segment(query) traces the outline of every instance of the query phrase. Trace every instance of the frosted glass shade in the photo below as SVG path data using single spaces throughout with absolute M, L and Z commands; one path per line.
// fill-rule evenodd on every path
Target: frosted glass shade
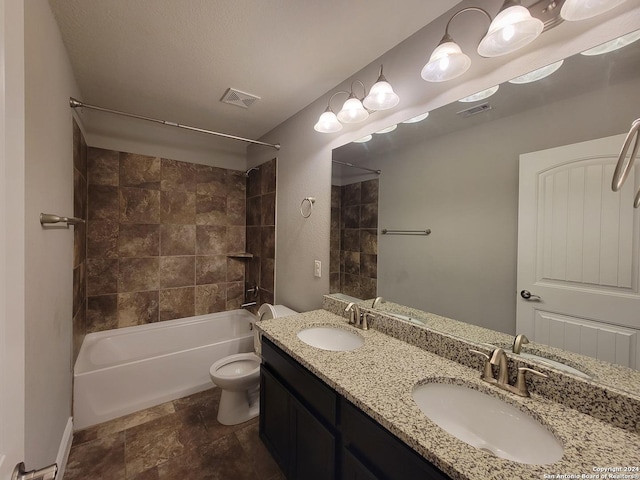
M 469 103 L 479 101 L 488 98 L 497 92 L 499 88 L 499 84 L 494 86 L 476 93 L 466 97 L 459 100 L 459 102 Z
M 460 47 L 454 41 L 448 41 L 439 45 L 432 53 L 428 62 L 423 68 L 421 72 L 421 76 L 425 81 L 434 82 L 441 82 L 453 79 L 465 73 L 469 68 L 471 64 L 471 60 L 467 55 L 462 52 Z
M 338 112 L 337 117 L 338 120 L 343 123 L 357 123 L 366 120 L 370 114 L 365 109 L 359 99 L 355 97 L 350 97 L 344 104 L 341 110 Z
M 339 122 L 334 112 L 329 109 L 327 109 L 320 117 L 318 121 L 314 126 L 314 130 L 321 133 L 333 133 L 339 131 L 343 128 L 342 124 Z
M 412 117 L 402 122 L 403 123 L 407 124 L 416 123 L 421 121 L 425 119 L 429 116 L 429 112 L 425 112 L 425 113 Z
M 580 53 L 586 56 L 590 56 L 599 55 L 611 52 L 617 50 L 626 46 L 640 39 L 640 30 L 635 31 L 617 38 L 605 43 L 584 51 Z
M 540 68 L 509 80 L 509 83 L 516 84 L 522 84 L 529 83 L 543 79 L 550 75 L 559 69 L 565 60 L 561 60 L 552 64 L 544 66 Z
M 399 98 L 389 83 L 385 79 L 379 80 L 372 87 L 369 93 L 363 102 L 364 106 L 365 107 L 370 110 L 386 110 L 395 107 L 399 102 Z
M 541 33 L 544 27 L 543 22 L 537 18 L 533 18 L 525 7 L 518 5 L 514 5 L 503 10 L 498 14 L 492 22 L 487 33 L 480 43 L 477 50 L 480 55 L 484 57 L 496 57 L 511 53 L 527 45 L 537 38 Z
M 566 0 L 561 9 L 561 16 L 564 20 L 571 21 L 578 21 L 594 17 L 614 8 L 627 0 Z

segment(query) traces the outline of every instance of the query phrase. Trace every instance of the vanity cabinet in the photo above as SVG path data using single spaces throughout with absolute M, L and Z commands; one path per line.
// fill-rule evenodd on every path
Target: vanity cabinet
M 313 480 L 379 480 L 384 479 L 413 480 L 444 480 L 448 478 L 393 435 L 345 399 L 263 336 L 261 376 L 259 436 L 278 463 L 288 479 Z
M 260 416 L 259 432 L 261 438 L 289 480 L 332 480 L 336 478 L 336 454 L 337 448 L 335 423 L 337 400 L 337 394 L 283 352 L 265 339 L 262 346 L 263 362 L 261 367 Z

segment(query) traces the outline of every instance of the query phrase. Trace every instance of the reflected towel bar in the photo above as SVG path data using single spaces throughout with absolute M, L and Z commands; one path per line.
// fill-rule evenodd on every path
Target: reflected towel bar
M 49 224 L 66 223 L 68 228 L 69 225 L 84 224 L 85 220 L 75 217 L 64 217 L 56 215 L 50 214 L 40 213 L 40 222 L 42 226 Z
M 383 235 L 389 234 L 406 235 L 428 235 L 431 233 L 431 229 L 417 230 L 399 230 L 383 229 L 382 232 Z

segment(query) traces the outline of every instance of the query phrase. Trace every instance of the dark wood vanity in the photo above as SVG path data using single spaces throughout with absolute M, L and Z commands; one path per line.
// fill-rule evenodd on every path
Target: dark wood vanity
M 449 478 L 416 453 L 404 443 L 332 389 L 265 337 L 263 337 L 262 354 L 260 404 L 260 437 L 278 463 L 288 479 L 313 480 L 330 480 L 334 479 L 355 480 L 392 479 L 405 480 L 417 479 L 426 480 L 441 480 Z

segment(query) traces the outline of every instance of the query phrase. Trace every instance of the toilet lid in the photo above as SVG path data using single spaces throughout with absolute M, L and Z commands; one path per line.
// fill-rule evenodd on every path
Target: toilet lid
M 258 310 L 258 320 L 267 320 L 296 314 L 299 312 L 294 311 L 283 305 L 272 305 L 268 303 L 263 303 Z

